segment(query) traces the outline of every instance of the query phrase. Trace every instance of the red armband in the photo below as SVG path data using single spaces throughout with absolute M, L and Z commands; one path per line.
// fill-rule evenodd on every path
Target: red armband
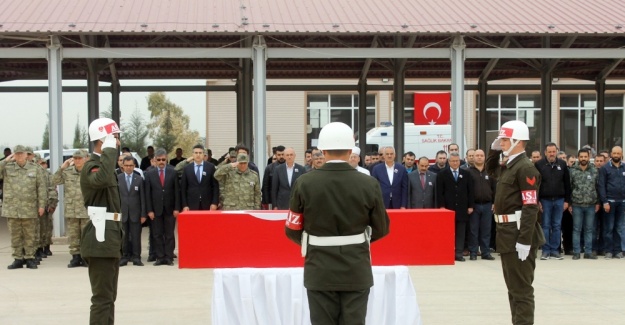
M 302 230 L 303 228 L 303 223 L 304 217 L 303 219 L 303 214 L 294 212 L 289 210 L 286 220 L 286 227 L 292 230 Z
M 521 191 L 522 196 L 522 200 L 524 205 L 537 204 L 537 191 L 535 190 L 524 190 L 526 191 Z

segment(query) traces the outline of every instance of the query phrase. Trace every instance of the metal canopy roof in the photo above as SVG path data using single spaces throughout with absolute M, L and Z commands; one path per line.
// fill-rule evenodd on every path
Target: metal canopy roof
M 25 0 L 21 1 L 6 1 L 0 4 L 0 52 L 5 48 L 45 48 L 51 35 L 58 36 L 63 48 L 109 48 L 112 52 L 120 48 L 215 49 L 250 48 L 253 36 L 263 35 L 268 49 L 290 48 L 311 50 L 333 48 L 351 49 L 407 47 L 411 48 L 449 49 L 455 35 L 465 35 L 466 49 L 521 48 L 621 49 L 625 46 L 625 8 L 619 0 L 582 1 L 578 0 L 477 0 L 473 1 L 441 0 L 384 1 L 308 0 L 198 0 L 176 1 L 158 0 L 60 1 Z M 206 59 L 138 58 L 92 59 L 101 81 L 121 79 L 235 79 L 239 74 L 241 64 L 239 58 Z M 365 70 L 367 78 L 393 78 L 394 59 L 366 59 L 352 58 L 298 59 L 288 58 L 270 58 L 267 62 L 267 78 L 360 78 Z M 465 77 L 493 80 L 511 78 L 538 78 L 543 65 L 538 59 L 512 59 L 468 58 L 465 62 Z M 582 59 L 552 60 L 553 77 L 594 80 L 602 76 L 617 79 L 625 78 L 625 63 L 620 59 Z M 47 79 L 47 63 L 45 59 L 0 58 L 0 81 L 23 79 Z M 406 78 L 451 78 L 450 58 L 411 59 L 406 61 Z M 87 77 L 88 61 L 80 58 L 64 58 L 63 79 L 83 79 Z

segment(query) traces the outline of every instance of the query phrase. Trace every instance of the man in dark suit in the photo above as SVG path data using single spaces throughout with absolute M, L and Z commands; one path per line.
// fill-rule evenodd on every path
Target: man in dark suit
M 391 146 L 383 148 L 383 155 L 384 163 L 376 165 L 372 171 L 371 176 L 377 179 L 380 185 L 382 192 L 384 204 L 387 209 L 405 209 L 408 205 L 408 175 L 404 166 L 399 163 L 395 162 L 395 149 Z
M 211 163 L 204 161 L 204 149 L 202 145 L 198 144 L 193 147 L 193 163 L 184 167 L 181 179 L 181 197 L 182 211 L 197 210 L 216 210 L 219 202 L 219 186 L 217 181 L 213 176 L 216 170 L 215 166 Z
M 146 220 L 146 215 L 144 185 L 141 177 L 134 173 L 134 162 L 132 156 L 125 156 L 122 161 L 124 172 L 117 176 L 119 190 L 121 202 L 122 223 L 125 234 L 124 235 L 123 255 L 119 262 L 121 267 L 127 265 L 128 261 L 132 261 L 135 266 L 143 266 L 140 255 L 141 253 L 141 237 L 142 225 Z
M 153 146 L 148 146 L 147 149 L 147 156 L 143 157 L 141 161 L 140 168 L 141 170 L 146 171 L 151 165 L 151 161 L 154 156 L 154 150 Z
M 297 178 L 301 175 L 305 173 L 305 167 L 294 162 L 296 157 L 294 148 L 286 148 L 284 151 L 284 155 L 285 163 L 277 166 L 274 170 L 271 183 L 272 188 L 271 191 L 271 200 L 274 210 L 288 210 L 291 191 L 291 189 Z
M 156 256 L 156 261 L 153 265 L 173 265 L 175 242 L 174 232 L 175 224 L 175 220 L 180 210 L 180 199 L 179 184 L 175 169 L 171 165 L 167 165 L 167 152 L 163 149 L 159 148 L 155 154 L 157 164 L 156 168 L 146 173 L 145 177 L 146 203 L 147 214 L 152 223 L 153 240 L 154 252 Z
M 436 180 L 437 174 L 430 171 L 428 171 L 429 165 L 429 159 L 426 157 L 420 157 L 417 163 L 418 172 L 413 172 L 408 174 L 409 184 L 409 208 L 422 208 L 429 209 L 436 208 Z
M 460 158 L 458 153 L 452 152 L 449 158 L 449 167 L 441 170 L 437 175 L 436 180 L 437 204 L 439 208 L 444 208 L 455 211 L 455 261 L 464 262 L 463 251 L 466 232 L 466 225 L 469 219 L 469 215 L 473 212 L 474 198 L 474 185 L 469 171 L 465 169 L 460 169 Z
M 261 190 L 262 196 L 261 206 L 265 209 L 269 209 L 269 205 L 273 203 L 271 195 L 272 187 L 272 179 L 275 167 L 285 162 L 284 153 L 285 147 L 281 145 L 274 148 L 274 157 L 276 157 L 276 162 L 270 162 L 265 168 L 263 177 Z

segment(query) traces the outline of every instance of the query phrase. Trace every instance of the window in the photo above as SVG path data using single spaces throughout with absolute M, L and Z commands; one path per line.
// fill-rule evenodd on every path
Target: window
M 317 146 L 317 141 L 319 133 L 322 127 L 331 122 L 341 122 L 351 126 L 356 134 L 359 128 L 358 118 L 359 114 L 358 108 L 359 102 L 359 98 L 358 94 L 308 94 L 307 99 L 308 106 L 307 109 L 307 120 L 308 124 L 307 133 L 307 147 Z M 367 131 L 375 127 L 376 121 L 376 104 L 375 94 L 367 94 L 366 99 L 367 106 L 366 127 Z

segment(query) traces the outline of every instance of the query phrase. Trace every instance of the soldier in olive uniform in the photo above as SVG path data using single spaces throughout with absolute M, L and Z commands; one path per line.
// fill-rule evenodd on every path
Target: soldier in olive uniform
M 529 138 L 529 131 L 527 125 L 520 121 L 510 121 L 503 124 L 498 137 L 493 143 L 486 162 L 486 169 L 490 176 L 498 179 L 494 202 L 494 216 L 497 224 L 496 241 L 497 250 L 501 255 L 502 266 L 504 279 L 508 289 L 508 295 L 512 318 L 512 324 L 517 325 L 534 324 L 534 290 L 532 286 L 538 246 L 545 244 L 544 235 L 537 219 L 539 209 L 538 204 L 538 192 L 540 185 L 540 174 L 525 154 L 526 143 Z M 505 165 L 500 165 L 499 157 L 503 151 Z
M 58 193 L 55 186 L 52 182 L 52 176 L 48 168 L 46 160 L 42 158 L 39 154 L 35 154 L 36 163 L 42 168 L 42 171 L 47 182 L 48 194 L 47 203 L 44 215 L 40 219 L 40 246 L 38 250 L 41 257 L 45 258 L 52 255 L 50 248 L 52 243 L 53 221 L 53 215 L 58 203 Z
M 14 153 L 0 163 L 0 179 L 4 180 L 3 192 L 4 196 L 2 216 L 7 218 L 8 227 L 11 238 L 11 244 L 15 261 L 7 269 L 23 268 L 24 264 L 31 269 L 37 269 L 37 263 L 35 259 L 35 254 L 38 242 L 37 229 L 39 222 L 38 218 L 44 215 L 47 197 L 47 184 L 43 174 L 38 166 L 27 162 L 27 156 L 24 146 L 19 145 L 14 148 Z
M 289 211 L 285 229 L 287 237 L 302 246 L 302 253 L 305 257 L 304 274 L 304 285 L 307 290 L 312 325 L 344 324 L 365 324 L 369 292 L 373 282 L 370 254 L 370 242 L 381 238 L 389 233 L 389 219 L 385 209 L 379 184 L 375 179 L 359 172 L 349 165 L 348 161 L 354 144 L 353 133 L 350 127 L 340 122 L 334 122 L 327 125 L 320 131 L 318 145 L 328 161 L 319 169 L 300 176 L 292 188 Z
M 90 140 L 94 142 L 93 153 L 88 161 L 83 166 L 80 177 L 80 183 L 85 205 L 91 219 L 84 228 L 80 248 L 81 256 L 88 264 L 92 293 L 90 319 L 90 324 L 114 324 L 115 303 L 117 292 L 119 269 L 119 263 L 121 256 L 123 233 L 120 214 L 121 206 L 115 169 L 118 153 L 117 148 L 120 144 L 118 136 L 120 131 L 116 122 L 107 118 L 99 118 L 90 123 L 89 130 Z M 105 208 L 105 212 L 101 212 L 99 208 Z
M 85 205 L 80 185 L 80 175 L 83 167 L 88 156 L 87 152 L 80 149 L 73 153 L 73 157 L 65 161 L 56 172 L 52 179 L 53 185 L 64 185 L 64 216 L 66 221 L 68 232 L 69 252 L 73 257 L 68 265 L 68 268 L 87 266 L 83 263 L 80 249 L 81 237 L 81 233 L 89 219 Z
M 223 210 L 249 210 L 260 209 L 261 203 L 261 191 L 258 174 L 248 167 L 249 160 L 247 154 L 243 153 L 238 153 L 236 162 L 220 166 L 217 170 L 214 175 L 223 190 L 220 192 L 223 198 Z

